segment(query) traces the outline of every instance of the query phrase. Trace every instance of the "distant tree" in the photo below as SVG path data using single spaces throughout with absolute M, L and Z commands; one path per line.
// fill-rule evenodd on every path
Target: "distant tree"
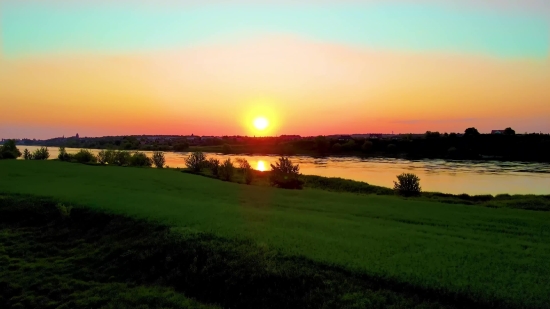
M 429 139 L 440 138 L 441 136 L 440 132 L 435 132 L 427 131 L 425 135 L 425 137 Z
M 350 140 L 348 141 L 342 145 L 342 149 L 346 151 L 350 151 L 355 150 L 356 146 L 357 146 L 355 141 L 354 140 Z
M 130 165 L 133 166 L 144 167 L 148 167 L 152 166 L 153 162 L 145 153 L 141 152 L 135 152 L 131 157 L 130 161 Z
M 219 160 L 214 158 L 210 158 L 207 162 L 207 166 L 211 171 L 213 176 L 218 177 L 218 173 L 220 165 L 220 161 Z
M 394 180 L 394 190 L 399 194 L 405 196 L 409 196 L 418 195 L 421 193 L 420 180 L 415 174 L 409 173 L 404 173 L 397 176 L 398 180 L 396 183 Z
M 185 159 L 186 166 L 191 170 L 194 172 L 200 172 L 203 167 L 205 167 L 206 160 L 206 156 L 201 152 L 195 152 L 191 154 Z
M 230 158 L 227 158 L 219 168 L 219 178 L 226 181 L 231 181 L 233 178 L 235 168 Z
M 6 141 L 5 141 L 3 146 L 0 146 L 0 157 L 2 157 L 2 159 L 16 159 L 22 155 L 18 148 L 17 149 L 15 140 L 8 140 Z
M 299 165 L 293 165 L 289 159 L 285 157 L 281 157 L 275 165 L 271 164 L 271 170 L 270 181 L 271 185 L 281 188 L 292 189 L 302 189 L 303 185 L 303 182 L 300 178 Z
M 60 148 L 59 146 L 59 150 L 58 159 L 61 161 L 70 161 L 70 156 L 66 151 L 65 147 L 61 146 Z
M 46 160 L 50 157 L 49 152 L 47 147 L 42 147 L 40 148 L 35 150 L 32 155 L 32 159 L 35 160 Z
M 341 152 L 342 148 L 342 145 L 340 143 L 336 143 L 332 145 L 331 150 L 332 152 L 337 153 Z
M 315 146 L 318 153 L 322 155 L 327 153 L 328 149 L 329 151 L 330 144 L 329 140 L 325 137 L 323 136 L 319 136 L 315 138 Z
M 456 147 L 450 147 L 447 151 L 448 157 L 452 158 L 456 157 L 457 153 L 458 152 Z
M 504 135 L 510 135 L 508 136 L 515 135 L 516 133 L 514 129 L 513 131 L 513 129 L 509 127 L 504 130 Z
M 163 168 L 165 163 L 165 157 L 163 152 L 161 152 L 157 151 L 153 153 L 152 161 L 157 168 Z
M 393 153 L 397 150 L 397 146 L 394 144 L 391 144 L 387 145 L 387 152 L 392 153 Z
M 373 146 L 373 145 L 372 141 L 368 140 L 366 140 L 363 144 L 362 146 L 362 150 L 365 152 L 370 152 L 372 150 Z
M 28 149 L 25 149 L 23 153 L 23 156 L 25 160 L 32 160 L 32 155 Z
M 223 144 L 222 149 L 222 153 L 227 154 L 232 153 L 232 148 L 231 146 L 227 144 Z
M 281 145 L 282 153 L 287 155 L 291 155 L 295 153 L 294 146 L 290 143 L 284 143 Z
M 181 143 L 176 143 L 173 147 L 174 151 L 176 151 L 180 152 L 185 151 L 189 149 L 189 144 L 186 142 L 179 142 Z
M 471 128 L 467 128 L 465 131 L 464 135 L 467 136 L 475 136 L 480 135 L 479 131 L 476 128 L 472 127 Z

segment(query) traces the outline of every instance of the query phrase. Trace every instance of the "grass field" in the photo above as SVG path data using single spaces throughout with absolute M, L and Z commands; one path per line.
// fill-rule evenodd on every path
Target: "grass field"
M 7 161 L 0 161 L 0 192 L 28 194 L 53 197 L 68 203 L 149 220 L 168 225 L 172 233 L 184 235 L 209 235 L 230 241 L 249 240 L 253 251 L 275 256 L 293 257 L 316 264 L 315 268 L 332 267 L 360 281 L 373 282 L 400 295 L 405 292 L 428 297 L 428 302 L 446 302 L 465 299 L 472 301 L 468 306 L 491 307 L 548 308 L 550 291 L 550 213 L 511 209 L 500 209 L 409 200 L 391 196 L 359 195 L 308 189 L 301 191 L 288 191 L 266 187 L 246 186 L 168 170 L 91 166 L 51 161 Z M 279 260 L 271 260 L 276 266 Z

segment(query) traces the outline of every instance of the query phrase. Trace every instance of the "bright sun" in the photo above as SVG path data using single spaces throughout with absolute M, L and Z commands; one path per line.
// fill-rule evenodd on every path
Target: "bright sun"
M 254 127 L 258 129 L 259 130 L 263 130 L 267 128 L 269 124 L 268 120 L 264 117 L 258 117 L 254 119 Z

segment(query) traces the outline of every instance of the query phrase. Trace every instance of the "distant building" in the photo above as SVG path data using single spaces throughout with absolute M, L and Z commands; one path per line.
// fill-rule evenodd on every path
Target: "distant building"
M 491 134 L 504 134 L 505 130 L 493 130 L 492 129 Z
M 79 134 L 77 133 L 75 137 L 77 138 L 75 139 L 79 139 Z
M 206 141 L 207 140 L 211 140 L 217 138 L 214 136 L 202 136 L 201 139 L 202 140 Z
M 301 136 L 299 135 L 283 135 L 279 136 L 279 139 L 282 140 L 289 141 L 293 140 L 297 140 L 301 139 Z

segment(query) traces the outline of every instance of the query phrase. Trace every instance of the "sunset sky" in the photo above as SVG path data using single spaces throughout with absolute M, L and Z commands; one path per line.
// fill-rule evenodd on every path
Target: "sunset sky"
M 433 131 L 463 132 L 466 127 L 475 126 L 482 132 L 509 127 L 519 132 L 550 132 L 550 0 L 461 0 L 267 1 L 161 0 L 81 1 L 59 0 L 0 0 L 0 138 L 47 138 L 78 133 L 82 136 L 141 134 L 250 135 L 365 133 L 401 133 Z M 266 117 L 270 125 L 265 131 L 257 131 L 252 124 L 258 116 Z

